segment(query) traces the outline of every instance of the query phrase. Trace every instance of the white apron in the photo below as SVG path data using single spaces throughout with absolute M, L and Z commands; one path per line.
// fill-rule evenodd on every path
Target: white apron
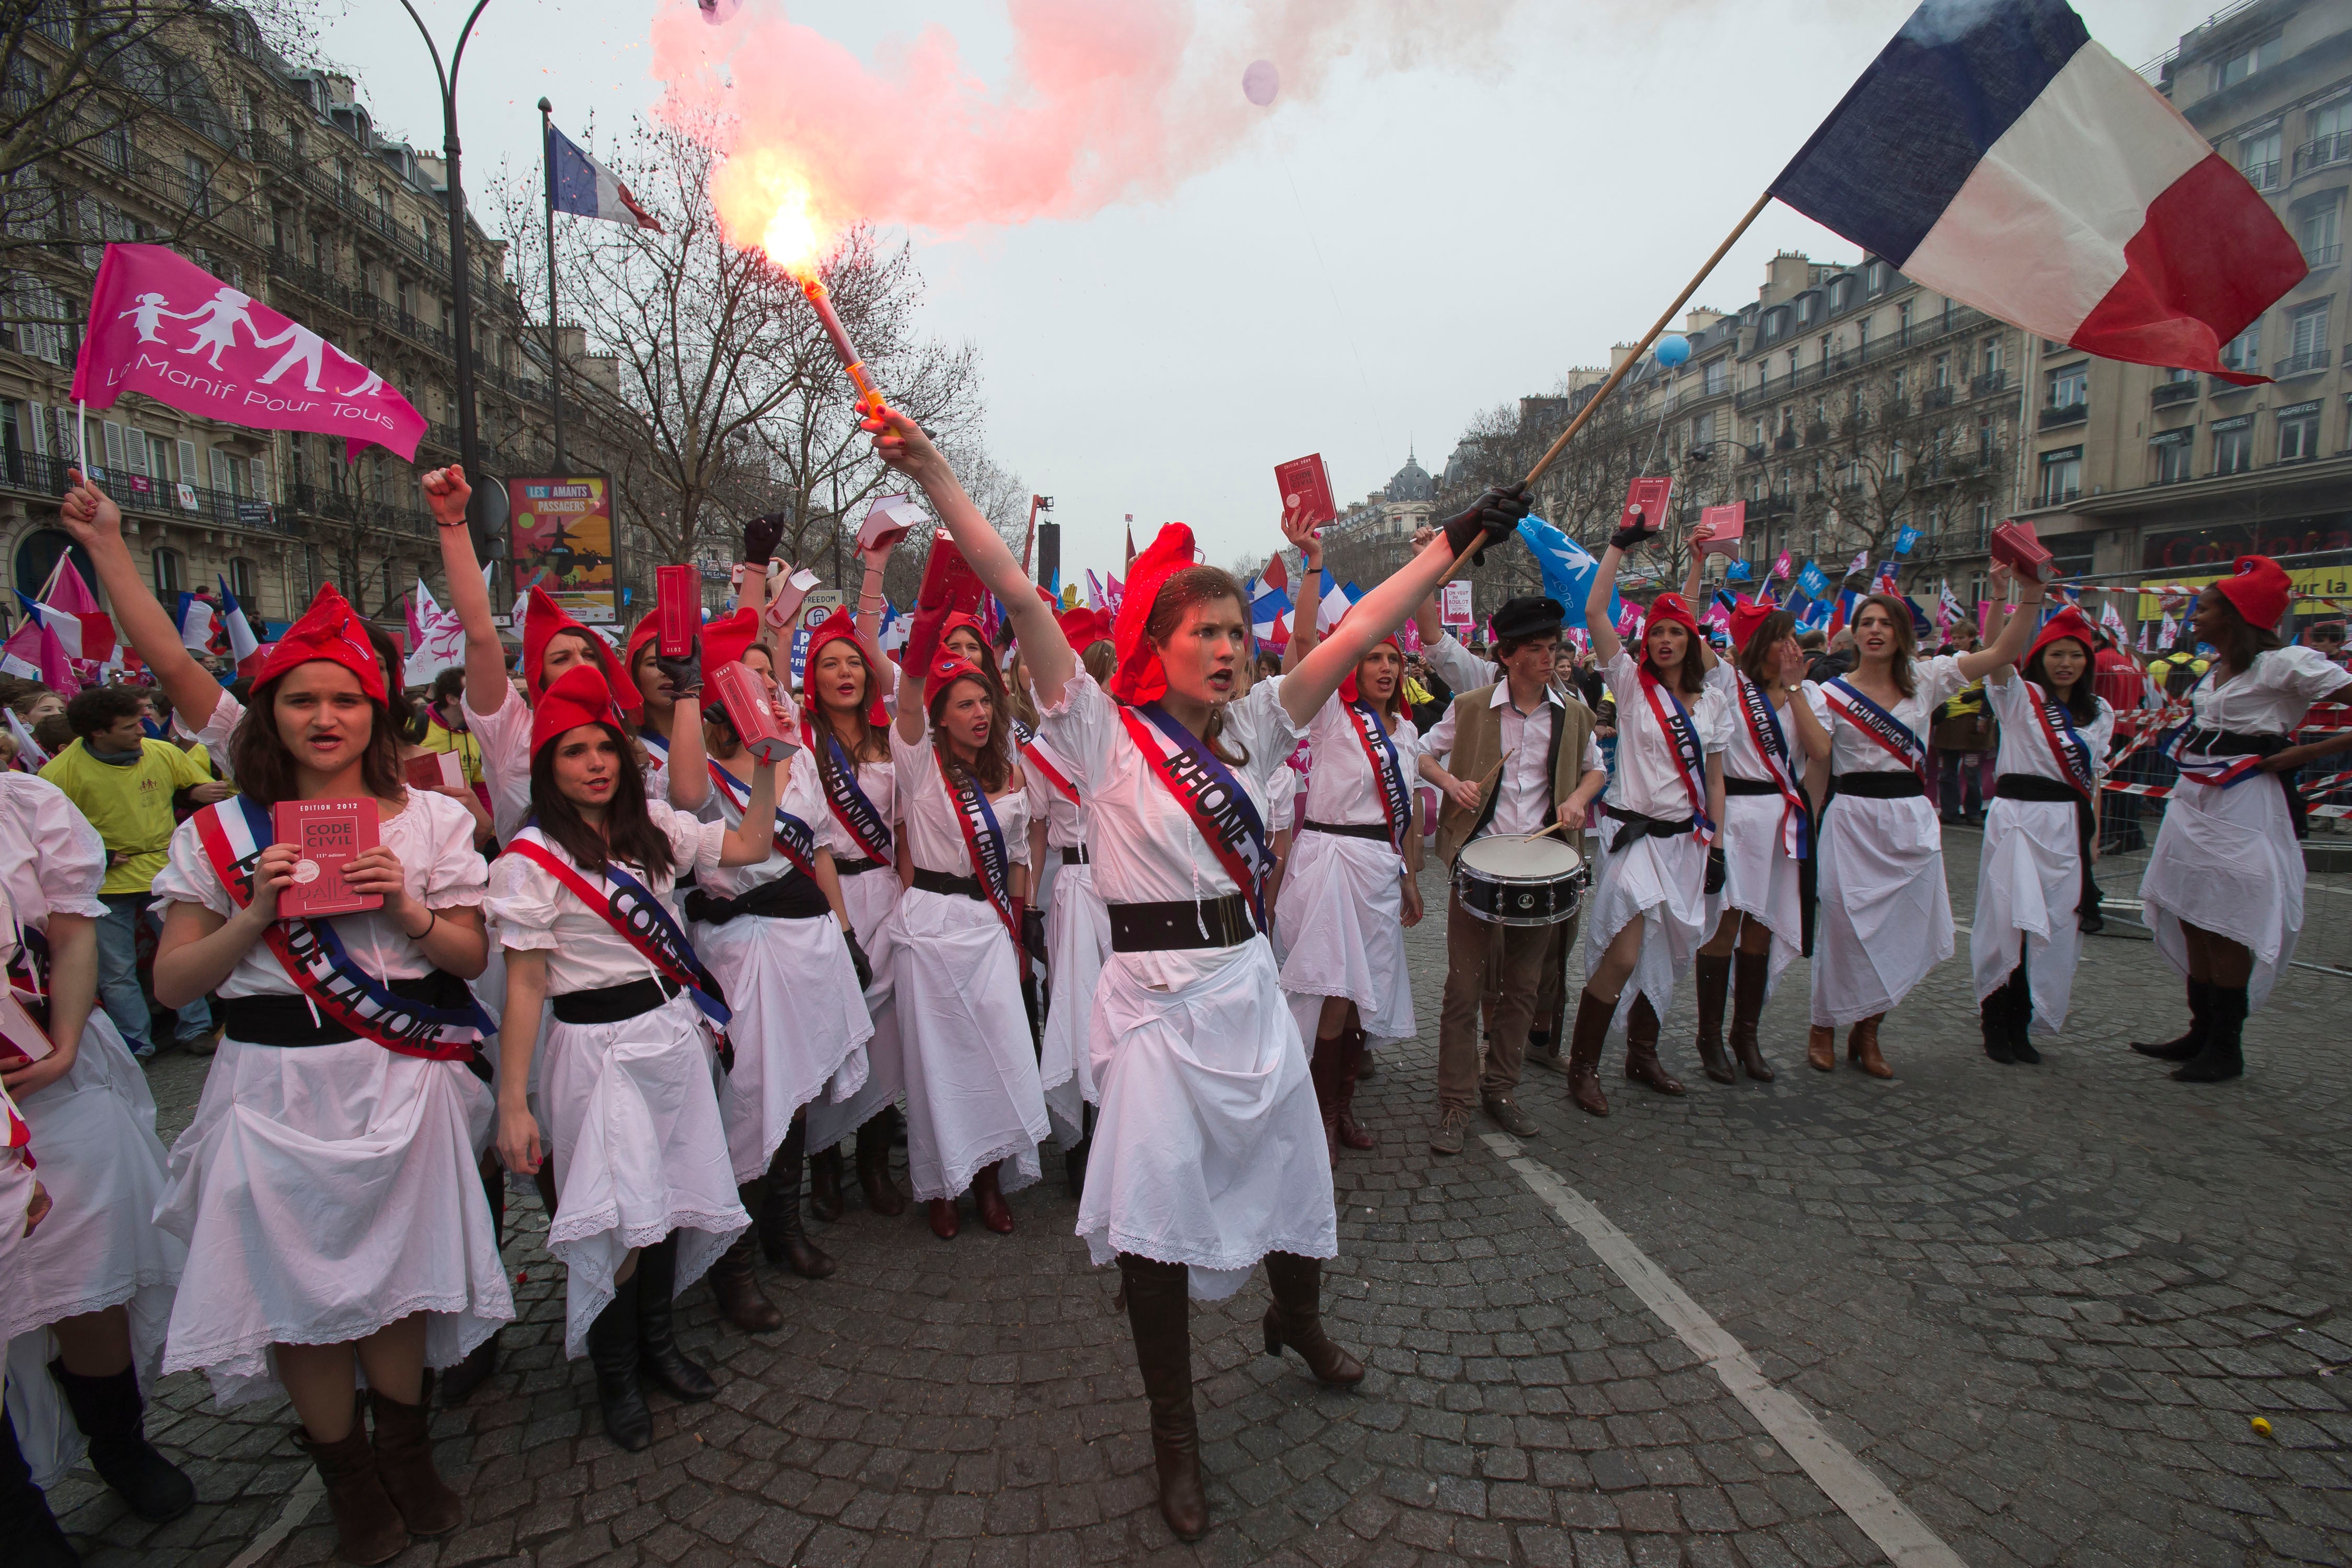
M 835 1147 L 869 1120 L 904 1097 L 906 1079 L 895 990 L 898 962 L 895 916 L 901 890 L 897 868 L 887 866 L 840 878 L 845 910 L 868 959 L 874 979 L 863 997 L 872 1029 L 866 1047 L 866 1072 L 861 1083 L 845 1087 L 837 1078 L 823 1098 L 811 1101 L 806 1111 L 806 1145 L 812 1152 Z
M 1781 796 L 1727 794 L 1718 847 L 1725 852 L 1726 875 L 1723 889 L 1707 899 L 1705 928 L 1714 933 L 1727 912 L 1735 911 L 1761 921 L 1770 932 L 1766 996 L 1769 1000 L 1784 971 L 1802 951 L 1803 905 L 1800 863 L 1788 853 L 1783 828 L 1786 805 Z M 1735 667 L 1721 661 L 1707 674 L 1710 684 L 1720 684 L 1728 702 L 1730 742 L 1726 751 L 1725 777 L 1764 781 L 1769 777 L 1741 710 Z M 1808 764 L 1794 720 L 1786 706 L 1777 710 L 1788 744 L 1790 767 L 1801 785 Z M 1803 700 L 1827 723 L 1817 685 L 1803 682 L 1795 700 Z
M 794 1113 L 822 1097 L 850 1098 L 863 1088 L 869 1072 L 865 1046 L 875 1031 L 846 947 L 835 921 L 829 915 L 797 920 L 745 916 L 719 924 L 694 923 L 689 929 L 696 949 L 721 984 L 732 1013 L 733 1068 L 720 1082 L 720 1110 L 738 1184 L 757 1181 L 789 1132 Z
M 981 1167 L 1003 1159 L 999 1187 L 1006 1194 L 1033 1184 L 1042 1173 L 1037 1146 L 1051 1136 L 1011 939 L 999 917 L 982 901 L 913 889 L 902 895 L 897 919 L 897 993 L 907 1094 L 909 1178 L 918 1201 L 957 1197 Z
M 1101 973 L 1111 953 L 1108 910 L 1095 889 L 1090 864 L 1053 866 L 1046 926 L 1051 995 L 1043 1034 L 1040 1080 L 1059 1137 L 1080 1127 L 1083 1106 L 1099 1100 L 1090 1053 L 1091 1024 Z M 1058 861 L 1058 850 L 1048 851 Z

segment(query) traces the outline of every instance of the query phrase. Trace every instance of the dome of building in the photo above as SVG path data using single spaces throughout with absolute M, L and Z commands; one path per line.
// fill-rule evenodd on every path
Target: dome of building
M 1385 498 L 1391 502 L 1428 501 L 1433 498 L 1434 483 L 1431 475 L 1419 465 L 1410 447 L 1407 463 L 1392 476 L 1384 489 Z

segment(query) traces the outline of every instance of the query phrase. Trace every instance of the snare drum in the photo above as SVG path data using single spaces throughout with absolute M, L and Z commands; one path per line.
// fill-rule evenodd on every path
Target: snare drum
M 1580 910 L 1588 875 L 1583 856 L 1556 837 L 1539 837 L 1514 836 L 1481 837 L 1463 847 L 1453 872 L 1453 888 L 1466 911 L 1480 919 L 1508 927 L 1550 926 L 1575 919 Z

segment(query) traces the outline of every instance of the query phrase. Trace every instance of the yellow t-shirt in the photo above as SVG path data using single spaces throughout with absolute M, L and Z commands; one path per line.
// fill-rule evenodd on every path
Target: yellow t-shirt
M 424 736 L 418 743 L 423 751 L 439 753 L 454 752 L 460 757 L 463 777 L 468 784 L 478 784 L 483 782 L 480 742 L 470 731 L 457 731 L 438 721 L 428 721 Z
M 41 776 L 60 788 L 98 830 L 109 852 L 110 864 L 100 891 L 106 895 L 146 892 L 166 863 L 166 852 L 176 826 L 173 796 L 177 790 L 210 782 L 208 773 L 170 742 L 144 740 L 140 759 L 118 765 L 98 760 L 79 738 L 41 769 Z

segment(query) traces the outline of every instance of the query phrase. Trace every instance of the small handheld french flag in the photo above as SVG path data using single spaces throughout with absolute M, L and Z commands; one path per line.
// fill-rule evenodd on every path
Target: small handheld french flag
M 258 672 L 262 662 L 261 645 L 241 606 L 230 591 L 224 578 L 219 580 L 222 606 L 221 616 L 230 652 L 237 675 L 249 678 Z
M 180 594 L 176 620 L 183 646 L 199 652 L 210 652 L 215 630 L 215 619 L 212 605 L 194 593 L 184 591 Z

